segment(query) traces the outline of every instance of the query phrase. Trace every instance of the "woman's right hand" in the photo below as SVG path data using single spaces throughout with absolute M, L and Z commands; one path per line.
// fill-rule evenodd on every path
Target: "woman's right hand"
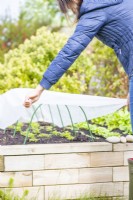
M 34 103 L 39 100 L 40 97 L 44 89 L 41 85 L 38 85 L 31 93 L 27 95 L 23 104 L 26 108 L 28 108 Z

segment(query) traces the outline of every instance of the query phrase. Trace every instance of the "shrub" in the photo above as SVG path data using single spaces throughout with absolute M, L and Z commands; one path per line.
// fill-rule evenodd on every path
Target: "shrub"
M 53 90 L 65 92 L 76 93 L 83 93 L 103 96 L 120 97 L 126 97 L 128 88 L 127 77 L 117 58 L 112 50 L 98 41 L 94 40 L 85 51 L 81 53 L 81 54 L 75 62 L 58 82 L 58 83 L 51 88 Z M 17 48 L 8 52 L 5 56 L 5 63 L 2 65 L 0 65 L 0 89 L 1 93 L 6 91 L 12 88 L 25 87 L 29 87 L 34 88 L 40 81 L 44 72 L 60 50 L 64 45 L 68 38 L 64 34 L 53 32 L 51 32 L 45 27 L 38 29 L 36 36 L 32 36 L 31 39 L 28 39 L 22 44 Z
M 22 4 L 20 8 L 20 12 L 18 18 L 14 19 L 11 18 L 10 14 L 4 16 L 0 16 L 0 62 L 4 63 L 4 54 L 8 52 L 11 49 L 17 48 L 19 44 L 23 43 L 24 42 L 26 38 L 30 38 L 32 36 L 30 35 L 35 35 L 37 29 L 43 26 L 48 26 L 51 30 L 55 31 L 60 29 L 62 26 L 66 25 L 66 21 L 64 15 L 60 12 L 58 4 L 55 0 L 25 0 L 23 4 Z
M 112 49 L 106 46 L 97 40 L 94 40 L 94 41 L 91 46 L 89 54 L 91 54 L 89 56 L 93 64 L 93 68 L 95 71 L 93 78 L 91 79 L 90 88 L 90 93 L 92 93 L 96 95 L 106 96 L 115 97 L 125 97 L 127 96 L 128 86 L 128 78 L 123 68 L 117 58 L 117 57 Z
M 30 40 L 27 40 L 17 48 L 8 52 L 5 56 L 5 64 L 0 66 L 1 70 L 1 74 L 0 85 L 1 92 L 4 92 L 12 88 L 25 87 L 30 87 L 34 88 L 38 84 L 42 77 L 43 73 L 57 54 L 67 41 L 67 37 L 65 35 L 53 32 L 54 33 L 49 32 L 45 26 L 37 31 L 37 36 L 32 36 Z M 93 72 L 92 64 L 85 50 L 69 70 L 65 74 L 61 79 L 52 89 L 59 91 L 77 93 L 87 93 L 89 83 L 92 76 Z

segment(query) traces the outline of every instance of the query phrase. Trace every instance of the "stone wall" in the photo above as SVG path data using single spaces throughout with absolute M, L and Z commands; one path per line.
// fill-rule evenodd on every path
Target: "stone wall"
M 105 143 L 81 143 L 49 144 L 20 145 L 6 146 L 0 146 L 0 188 L 4 189 L 8 188 L 8 182 L 11 177 L 14 179 L 14 186 L 13 191 L 18 194 L 22 194 L 24 189 L 29 189 L 29 198 L 37 196 L 37 200 L 47 200 L 52 197 L 59 197 L 64 200 L 65 199 L 74 199 L 81 195 L 86 194 L 96 196 L 102 195 L 106 195 L 112 197 L 121 197 L 121 199 L 128 199 L 128 183 L 129 185 L 128 164 L 127 160 L 129 157 L 133 157 L 133 144 L 131 143 L 121 144 L 123 143 L 115 144 Z

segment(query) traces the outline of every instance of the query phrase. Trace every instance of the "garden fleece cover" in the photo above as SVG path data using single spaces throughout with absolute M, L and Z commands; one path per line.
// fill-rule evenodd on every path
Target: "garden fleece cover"
M 25 122 L 30 122 L 30 120 L 37 121 L 43 121 L 52 123 L 60 127 L 71 125 L 75 123 L 84 122 L 84 121 L 103 116 L 114 112 L 122 107 L 126 105 L 127 100 L 125 99 L 113 98 L 97 96 L 86 95 L 74 94 L 65 93 L 49 91 L 45 90 L 42 94 L 39 100 L 35 103 L 29 108 L 24 108 L 23 104 L 26 95 L 30 93 L 34 89 L 22 88 L 16 88 L 18 89 L 13 89 L 1 95 L 0 96 L 0 127 L 2 130 L 18 121 Z

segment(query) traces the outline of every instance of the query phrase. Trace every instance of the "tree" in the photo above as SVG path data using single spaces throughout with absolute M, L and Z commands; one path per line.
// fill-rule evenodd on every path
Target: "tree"
M 0 20 L 0 62 L 4 63 L 4 54 L 10 50 L 16 48 L 19 44 L 24 43 L 25 39 L 29 38 L 33 35 L 35 35 L 37 29 L 43 26 L 48 26 L 49 28 L 50 29 L 54 31 L 58 30 L 63 26 L 64 26 L 66 22 L 64 17 L 59 10 L 57 2 L 54 0 L 27 0 L 23 6 L 21 7 L 21 11 L 17 20 L 16 21 L 12 20 L 10 16 L 6 16 Z

